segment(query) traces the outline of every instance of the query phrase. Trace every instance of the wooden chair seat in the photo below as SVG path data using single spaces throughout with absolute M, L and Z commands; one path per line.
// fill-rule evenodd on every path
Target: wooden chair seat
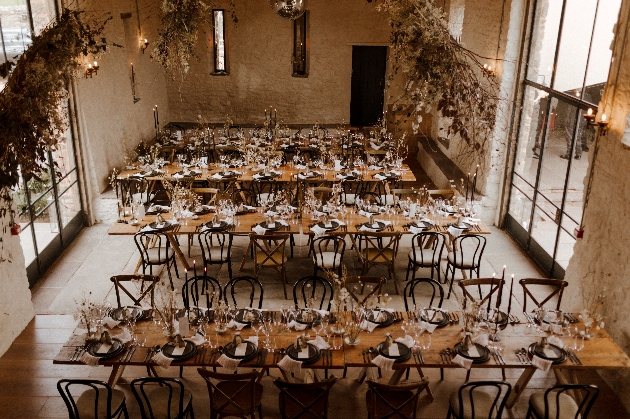
M 466 394 L 463 398 L 464 410 L 464 417 L 458 419 L 469 419 L 482 418 L 484 419 L 492 417 L 496 415 L 496 411 L 495 398 L 489 394 L 481 391 L 474 392 L 474 418 L 472 415 L 471 403 L 470 399 Z M 460 411 L 459 396 L 457 391 L 450 394 L 449 403 L 455 413 Z M 493 415 L 489 415 L 491 411 L 495 411 Z
M 557 406 L 555 397 L 549 397 L 548 401 L 550 414 L 549 419 L 574 419 L 579 409 L 578 405 L 572 397 L 567 394 L 561 393 L 558 398 L 559 403 L 559 415 L 556 417 Z M 545 392 L 539 392 L 531 394 L 530 398 L 530 405 L 539 417 L 545 417 Z
M 179 404 L 175 401 L 180 399 L 180 389 L 174 386 L 172 396 L 170 393 L 171 389 L 167 387 L 159 387 L 148 394 L 154 418 L 175 418 L 179 417 Z M 192 392 L 184 388 L 183 395 L 183 405 L 188 406 L 192 401 Z M 170 411 L 170 415 L 169 412 L 169 396 L 171 396 Z
M 98 416 L 95 418 L 95 411 L 96 395 L 97 391 L 93 389 L 89 389 L 81 394 L 76 403 L 79 414 L 81 419 L 97 419 L 106 418 L 107 408 L 107 393 L 104 391 L 99 391 L 98 404 Z M 125 401 L 125 394 L 120 390 L 112 389 L 112 394 L 111 411 L 114 412 L 118 410 Z

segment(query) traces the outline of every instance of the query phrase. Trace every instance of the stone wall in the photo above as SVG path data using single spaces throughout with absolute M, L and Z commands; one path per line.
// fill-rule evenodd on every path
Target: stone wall
M 308 77 L 292 77 L 292 43 L 293 23 L 273 13 L 268 1 L 235 1 L 238 22 L 236 26 L 226 18 L 227 65 L 229 76 L 213 76 L 212 34 L 209 27 L 200 37 L 197 51 L 200 59 L 191 63 L 189 74 L 183 82 L 175 81 L 168 83 L 168 94 L 172 120 L 178 121 L 196 121 L 198 114 L 213 122 L 224 122 L 226 114 L 230 115 L 236 124 L 248 122 L 263 123 L 265 109 L 271 105 L 278 109 L 278 122 L 301 124 L 350 122 L 350 84 L 352 72 L 352 45 L 389 45 L 390 30 L 385 16 L 377 12 L 374 5 L 363 0 L 341 1 L 308 1 L 307 42 Z
M 630 304 L 630 265 L 626 263 L 630 258 L 630 230 L 620 227 L 620 223 L 630 217 L 630 173 L 629 169 L 630 150 L 620 142 L 628 123 L 627 118 L 630 112 L 630 37 L 627 32 L 630 16 L 630 0 L 623 0 L 618 24 L 612 64 L 607 86 L 599 106 L 598 121 L 604 112 L 610 119 L 610 130 L 607 135 L 599 138 L 595 160 L 590 162 L 593 168 L 592 186 L 584 216 L 584 237 L 577 240 L 565 277 L 571 284 L 567 289 L 568 309 L 578 311 L 584 307 L 584 300 L 598 293 L 605 293 L 606 301 L 602 311 L 605 315 L 606 329 L 616 343 L 630 355 L 630 322 L 627 317 Z M 630 409 L 630 369 L 620 369 L 613 371 L 601 371 L 602 375 L 624 402 L 626 408 Z
M 0 220 L 0 245 L 2 249 L 0 253 L 0 357 L 7 350 L 15 338 L 22 332 L 34 315 L 33 305 L 31 299 L 31 293 L 28 287 L 28 279 L 26 274 L 24 257 L 20 242 L 20 235 L 12 236 L 10 228 L 6 227 L 10 219 L 6 217 Z

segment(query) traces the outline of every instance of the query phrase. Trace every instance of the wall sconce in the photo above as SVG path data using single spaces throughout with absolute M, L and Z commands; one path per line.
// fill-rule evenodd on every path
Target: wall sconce
M 141 50 L 143 55 L 149 44 L 149 41 L 145 38 L 146 39 L 141 39 Z
M 609 121 L 607 119 L 606 114 L 602 114 L 601 120 L 598 122 L 597 123 L 600 129 L 600 134 L 601 136 L 605 136 L 607 131 L 609 130 L 608 123 L 609 125 Z
M 495 74 L 490 65 L 484 64 L 483 69 L 488 75 L 489 76 L 494 76 Z
M 97 62 L 95 60 L 93 64 L 88 64 L 86 69 L 85 72 L 85 78 L 92 78 L 92 75 L 97 75 L 98 73 L 98 69 L 100 68 Z
M 587 113 L 583 114 L 583 116 L 585 119 L 587 123 L 587 125 L 594 126 L 595 124 L 594 119 L 595 121 L 595 115 L 592 108 L 588 108 Z

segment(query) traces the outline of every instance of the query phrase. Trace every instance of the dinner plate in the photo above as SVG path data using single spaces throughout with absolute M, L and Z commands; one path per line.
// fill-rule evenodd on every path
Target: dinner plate
M 309 358 L 299 358 L 298 356 L 299 352 L 294 343 L 287 348 L 286 352 L 289 357 L 294 360 L 302 362 L 302 365 L 306 365 L 311 364 L 318 361 L 320 357 L 320 350 L 314 344 L 307 343 L 309 354 Z
M 378 325 L 377 327 L 386 327 L 390 325 L 394 322 L 394 318 L 393 314 L 388 311 L 382 310 L 374 310 L 368 314 L 366 318 L 368 322 L 374 323 Z M 379 317 L 382 312 L 383 316 L 383 320 L 379 321 L 374 320 Z
M 454 349 L 455 353 L 465 358 L 473 360 L 473 363 L 477 364 L 478 363 L 482 363 L 488 361 L 490 356 L 490 350 L 486 347 L 477 343 L 473 343 L 477 349 L 478 353 L 479 353 L 479 357 L 475 357 L 468 355 L 468 351 L 464 351 L 462 347 L 462 342 L 455 344 Z
M 459 224 L 459 225 L 455 223 L 452 223 L 448 225 L 451 226 L 455 228 L 460 229 L 464 231 L 468 231 L 472 229 L 472 227 L 470 224 L 464 223 Z
M 556 358 L 552 358 L 545 356 L 543 349 L 539 345 L 538 343 L 532 343 L 528 348 L 530 354 L 538 356 L 543 359 L 553 361 L 553 364 L 558 364 L 562 363 L 566 360 L 567 356 L 566 351 L 558 346 L 551 344 L 550 345 L 554 352 L 557 356 Z
M 428 319 L 423 313 L 422 320 L 431 324 L 435 324 L 438 327 L 442 327 L 448 325 L 450 321 L 450 318 L 447 313 L 439 310 L 429 309 L 425 311 L 427 311 Z M 433 316 L 433 312 L 435 313 Z
M 279 176 L 278 174 L 272 173 L 267 175 L 261 174 L 257 175 L 259 176 L 254 177 L 254 180 L 259 180 L 257 181 L 266 180 L 270 180 L 275 178 Z
M 173 360 L 177 362 L 179 361 L 183 361 L 192 357 L 197 352 L 197 348 L 195 344 L 191 342 L 185 341 L 186 345 L 184 351 L 181 355 L 173 355 L 173 351 L 175 350 L 175 343 L 171 342 L 167 343 L 162 347 L 162 351 L 163 355 L 173 359 Z
M 313 172 L 301 172 L 300 175 L 308 179 L 317 178 L 323 175 L 322 174 L 322 173 L 315 171 L 311 171 Z
M 118 339 L 112 337 L 112 345 L 107 353 L 103 354 L 97 352 L 101 345 L 101 342 L 95 342 L 90 345 L 87 350 L 88 353 L 93 356 L 105 359 L 111 358 L 116 356 L 123 352 L 125 348 L 124 344 Z
M 366 222 L 362 224 L 361 225 L 376 231 L 377 232 L 383 231 L 386 227 L 386 224 L 382 222 L 378 222 L 378 221 L 374 223 L 377 224 L 378 224 L 379 227 L 378 228 L 374 228 L 373 225 L 368 222 Z
M 275 231 L 280 230 L 283 226 L 283 225 L 276 221 L 274 224 L 275 224 L 273 228 L 268 227 L 268 224 L 265 220 L 263 223 L 262 221 L 259 225 L 264 228 L 271 231 Z
M 194 214 L 198 215 L 202 215 L 214 212 L 214 209 L 209 206 L 205 205 L 202 205 L 199 209 L 194 211 Z
M 165 231 L 170 230 L 173 226 L 173 224 L 171 222 L 167 221 L 165 221 L 163 225 L 160 227 L 159 228 L 157 222 L 153 222 L 149 224 L 149 227 L 155 231 L 161 232 L 159 231 Z
M 499 316 L 497 324 L 500 326 L 498 327 L 503 327 L 507 325 L 508 323 L 508 317 L 506 313 L 501 311 L 499 311 Z M 487 312 L 482 314 L 484 321 L 488 321 L 488 314 Z M 490 322 L 494 324 L 494 321 Z
M 235 172 L 231 172 L 223 173 L 219 172 L 218 174 L 223 178 L 221 179 L 226 179 L 235 178 L 239 176 L 239 173 Z
M 334 221 L 330 221 L 330 227 L 327 227 L 325 223 L 324 222 L 320 222 L 316 224 L 321 228 L 325 229 L 328 231 L 333 231 L 337 230 L 340 226 L 340 224 L 339 223 Z
M 261 312 L 254 310 L 239 309 L 234 318 L 237 322 L 250 325 L 254 321 L 261 319 Z
M 241 356 L 236 356 L 235 353 L 236 347 L 233 342 L 226 344 L 223 350 L 224 355 L 230 358 L 235 359 L 241 360 L 241 362 L 246 362 L 252 359 L 256 356 L 258 352 L 258 348 L 252 342 L 246 341 L 242 342 L 247 344 L 247 349 L 246 347 L 245 355 Z
M 296 317 L 295 320 L 296 322 L 309 325 L 321 321 L 321 314 L 318 312 L 313 310 L 311 311 L 312 317 L 311 321 L 307 321 L 307 319 L 304 319 L 303 316 L 305 312 L 304 311 L 300 311 Z
M 408 348 L 405 344 L 398 342 L 393 342 L 393 345 L 398 345 L 399 356 L 391 356 L 389 353 L 389 348 L 386 347 L 386 342 L 381 342 L 376 348 L 378 353 L 382 356 L 386 358 L 395 360 L 396 363 L 400 362 L 404 362 L 410 358 L 412 353 L 410 348 Z
M 137 320 L 143 316 L 143 312 L 141 308 L 134 306 L 124 306 L 119 308 L 113 309 L 110 314 L 111 318 L 117 321 L 125 321 L 124 310 L 129 310 L 130 317 Z
M 229 225 L 226 221 L 220 221 L 217 226 L 211 222 L 207 222 L 205 225 L 206 229 L 210 231 L 223 231 L 227 229 Z

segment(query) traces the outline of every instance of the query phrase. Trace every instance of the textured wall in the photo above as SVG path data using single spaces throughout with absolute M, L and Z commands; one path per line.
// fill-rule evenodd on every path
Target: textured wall
M 630 258 L 630 230 L 620 227 L 620 223 L 630 218 L 630 173 L 629 169 L 630 149 L 623 147 L 621 141 L 630 109 L 630 37 L 627 33 L 630 16 L 630 0 L 623 0 L 614 51 L 614 60 L 604 95 L 598 111 L 610 117 L 610 130 L 607 135 L 599 138 L 596 160 L 590 162 L 594 167 L 591 192 L 588 198 L 588 205 L 584 213 L 584 238 L 577 241 L 565 277 L 572 284 L 566 289 L 573 310 L 583 308 L 583 299 L 602 292 L 607 296 L 603 309 L 606 323 L 606 329 L 620 347 L 630 355 L 630 322 L 627 317 L 630 304 L 630 265 L 626 263 Z M 626 408 L 630 409 L 630 371 L 625 369 L 601 373 L 625 404 Z
M 385 16 L 378 13 L 373 5 L 363 0 L 329 1 L 316 0 L 308 2 L 308 78 L 292 77 L 292 21 L 274 15 L 267 0 L 243 1 L 235 1 L 239 23 L 235 26 L 226 18 L 227 57 L 229 76 L 212 76 L 212 34 L 209 29 L 200 37 L 198 47 L 199 60 L 192 63 L 189 74 L 183 83 L 176 81 L 168 84 L 169 103 L 172 121 L 195 121 L 200 114 L 210 121 L 224 121 L 227 113 L 236 123 L 249 122 L 263 123 L 264 109 L 272 105 L 278 109 L 278 119 L 288 123 L 348 123 L 350 115 L 350 86 L 352 66 L 352 44 L 388 45 L 390 31 Z

